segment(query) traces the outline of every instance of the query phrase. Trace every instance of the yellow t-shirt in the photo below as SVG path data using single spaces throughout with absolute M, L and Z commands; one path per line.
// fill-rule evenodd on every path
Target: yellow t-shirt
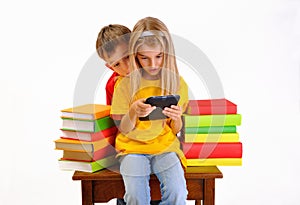
M 170 119 L 143 121 L 137 120 L 135 128 L 125 135 L 122 133 L 118 133 L 115 145 L 120 154 L 159 154 L 167 152 L 176 152 L 181 160 L 183 166 L 186 167 L 186 160 L 182 151 L 180 148 L 180 143 L 177 137 L 173 132 L 169 125 L 170 123 Z M 131 101 L 130 94 L 130 80 L 127 76 L 118 82 L 118 86 L 116 87 L 114 92 L 111 110 L 111 115 L 123 115 L 127 113 L 129 109 Z M 134 97 L 133 102 L 138 99 L 161 95 L 160 80 L 147 80 L 142 78 L 141 80 L 140 89 Z M 182 106 L 182 109 L 185 110 L 188 100 L 188 90 L 187 85 L 182 77 L 180 79 L 180 88 L 176 94 L 180 94 L 180 99 L 178 105 Z

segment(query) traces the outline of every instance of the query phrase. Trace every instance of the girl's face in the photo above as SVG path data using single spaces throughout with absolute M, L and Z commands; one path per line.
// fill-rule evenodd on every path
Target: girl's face
M 164 56 L 163 51 L 160 45 L 159 45 L 152 47 L 146 45 L 142 45 L 139 49 L 137 53 L 137 58 L 139 62 L 143 69 L 142 75 L 145 79 L 150 80 L 156 80 L 160 78 L 160 75 L 163 63 L 163 58 Z

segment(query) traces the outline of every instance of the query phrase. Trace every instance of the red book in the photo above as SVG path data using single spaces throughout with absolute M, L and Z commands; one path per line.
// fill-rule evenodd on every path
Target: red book
M 195 158 L 199 159 L 212 158 L 242 158 L 242 143 L 240 142 L 236 142 L 232 143 L 182 143 L 182 148 L 185 155 L 187 159 L 191 159 Z
M 91 162 L 92 161 L 96 161 L 106 157 L 107 156 L 111 155 L 116 154 L 115 148 L 111 145 L 108 145 L 108 146 L 93 152 L 81 152 L 75 151 L 63 150 L 63 157 L 60 159 L 66 160 L 85 161 Z
M 186 114 L 195 115 L 208 115 L 227 114 L 236 114 L 237 112 L 237 105 L 226 99 L 209 99 L 205 100 L 189 100 L 188 106 L 187 107 Z
M 84 132 L 69 130 L 65 130 L 61 129 L 62 133 L 61 138 L 66 139 L 76 139 L 82 141 L 96 141 L 101 139 L 106 138 L 113 135 L 116 135 L 118 129 L 114 126 L 104 130 L 101 130 L 97 132 Z

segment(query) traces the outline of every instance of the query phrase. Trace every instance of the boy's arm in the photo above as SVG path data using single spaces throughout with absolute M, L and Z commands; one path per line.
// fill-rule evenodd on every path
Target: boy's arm
M 116 82 L 116 78 L 118 75 L 115 71 L 110 77 L 107 82 L 105 87 L 106 93 L 106 103 L 107 105 L 111 105 L 112 103 L 112 99 L 113 95 Z

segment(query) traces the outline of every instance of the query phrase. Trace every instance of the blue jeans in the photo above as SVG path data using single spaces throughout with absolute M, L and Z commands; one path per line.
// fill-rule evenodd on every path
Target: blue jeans
M 120 162 L 120 172 L 123 178 L 125 186 L 125 192 L 124 199 L 127 204 L 132 205 L 141 205 L 150 204 L 151 197 L 150 196 L 150 188 L 149 184 L 150 174 L 153 173 L 155 174 L 160 182 L 160 187 L 162 196 L 160 205 L 186 205 L 187 192 L 186 183 L 183 169 L 182 169 L 180 161 L 175 153 L 171 152 L 169 153 L 165 153 L 158 155 L 130 154 L 121 157 Z

